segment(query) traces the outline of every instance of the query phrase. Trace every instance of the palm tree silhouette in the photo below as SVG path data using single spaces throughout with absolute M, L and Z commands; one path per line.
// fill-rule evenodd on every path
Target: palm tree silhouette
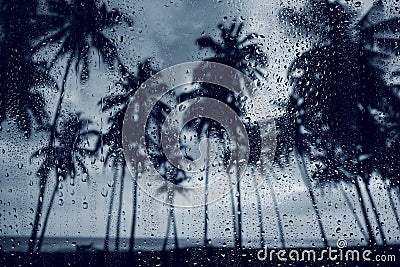
M 375 98 L 368 101 L 370 114 L 372 113 L 376 129 L 379 134 L 371 149 L 374 152 L 371 157 L 366 160 L 363 165 L 365 172 L 371 174 L 375 171 L 379 173 L 386 184 L 387 194 L 389 198 L 391 206 L 399 227 L 400 223 L 399 216 L 392 198 L 391 188 L 396 187 L 398 188 L 400 177 L 398 172 L 399 168 L 395 163 L 393 157 L 399 156 L 398 147 L 400 131 L 399 123 L 400 119 L 400 101 L 398 85 L 386 82 L 381 78 L 387 70 L 381 67 L 379 63 L 383 61 L 398 57 L 400 49 L 397 36 L 400 29 L 400 16 L 393 17 L 388 19 L 382 19 L 384 6 L 382 1 L 376 1 L 373 6 L 360 22 L 363 50 L 370 60 L 365 63 L 370 69 L 376 70 L 376 73 L 366 73 L 366 75 L 371 75 L 375 82 L 376 92 L 367 92 L 367 94 L 374 94 Z M 390 74 L 393 78 L 399 75 L 399 72 L 395 70 Z M 380 21 L 371 21 L 371 19 Z
M 283 223 L 281 218 L 278 201 L 276 195 L 275 190 L 272 183 L 272 179 L 267 177 L 266 173 L 265 172 L 265 166 L 258 166 L 259 169 L 261 173 L 266 181 L 271 193 L 270 192 L 273 202 L 273 207 L 275 214 L 277 222 L 278 227 L 279 241 L 280 241 L 283 248 L 285 248 L 286 247 L 284 231 Z M 261 244 L 263 248 L 265 244 L 265 240 L 261 239 Z M 275 177 L 273 171 L 269 171 L 272 175 L 272 177 Z M 257 197 L 259 198 L 259 193 L 257 193 Z M 261 230 L 261 234 L 263 234 L 262 228 Z M 259 209 L 261 213 L 261 206 Z M 262 224 L 262 221 L 260 221 L 260 224 Z M 260 199 L 259 202 L 261 201 Z
M 219 24 L 218 27 L 221 31 L 220 36 L 220 40 L 215 40 L 209 36 L 199 38 L 196 42 L 201 49 L 209 49 L 215 54 L 213 57 L 205 59 L 206 60 L 227 65 L 241 71 L 253 79 L 259 78 L 264 79 L 264 69 L 267 62 L 267 57 L 263 51 L 258 39 L 259 37 L 255 32 L 244 36 L 242 32 L 245 23 L 237 23 L 234 21 L 229 27 Z M 237 113 L 243 115 L 239 108 L 241 104 L 235 96 L 215 85 L 207 84 L 201 84 L 202 96 L 208 96 L 219 100 L 225 103 L 232 98 L 235 100 L 230 105 Z M 235 246 L 239 248 L 242 244 L 242 218 L 240 192 L 240 183 L 236 180 L 237 200 L 237 207 L 235 208 L 234 198 L 232 196 L 232 205 L 234 224 L 234 233 L 238 233 L 237 238 L 235 235 Z M 210 119 L 202 118 L 204 126 L 214 128 L 218 131 L 222 130 L 218 123 Z M 250 155 L 258 155 L 256 143 L 251 139 L 249 141 L 254 143 L 250 145 Z M 207 219 L 205 219 L 205 245 L 207 245 Z M 251 124 L 246 124 L 246 130 L 256 130 Z M 205 205 L 205 216 L 207 216 L 208 205 L 206 200 Z M 198 128 L 204 132 L 209 132 L 203 128 Z M 206 179 L 206 192 L 207 186 L 208 179 Z M 236 223 L 236 215 L 237 213 L 238 219 Z M 199 139 L 203 135 L 198 135 Z
M 137 75 L 129 74 L 125 75 L 119 84 L 122 85 L 123 91 L 121 94 L 113 94 L 104 98 L 99 102 L 102 112 L 110 111 L 114 113 L 109 118 L 110 128 L 106 133 L 102 134 L 99 142 L 96 147 L 97 150 L 103 150 L 104 147 L 108 147 L 105 163 L 106 165 L 111 159 L 114 170 L 114 174 L 113 185 L 110 200 L 104 247 L 107 252 L 109 249 L 109 239 L 111 224 L 113 204 L 116 182 L 118 178 L 118 170 L 121 169 L 121 173 L 119 178 L 120 182 L 119 203 L 118 209 L 117 228 L 115 247 L 118 251 L 119 249 L 120 218 L 122 210 L 123 190 L 126 164 L 123 152 L 122 141 L 122 130 L 125 113 L 128 105 L 132 97 L 141 84 L 157 72 L 153 60 L 149 58 L 138 64 Z M 134 246 L 136 219 L 137 185 L 134 179 L 133 190 L 133 203 L 131 229 L 131 234 L 129 244 L 129 252 L 133 252 Z M 136 176 L 139 175 L 137 162 L 135 168 Z
M 286 119 L 282 120 L 280 153 L 285 154 L 284 158 L 288 157 L 288 148 L 294 148 L 295 152 L 301 159 L 304 177 L 308 176 L 305 161 L 307 154 L 316 164 L 317 170 L 313 173 L 312 178 L 321 185 L 338 183 L 342 181 L 354 184 L 361 199 L 361 205 L 369 237 L 368 245 L 373 245 L 377 244 L 370 219 L 367 212 L 367 201 L 363 198 L 359 179 L 354 177 L 361 177 L 367 186 L 366 192 L 377 222 L 377 228 L 384 244 L 386 242 L 378 212 L 371 193 L 368 187 L 372 173 L 378 168 L 376 162 L 383 157 L 377 153 L 379 146 L 383 147 L 379 127 L 373 115 L 372 109 L 380 109 L 384 106 L 396 107 L 396 103 L 390 100 L 390 89 L 383 82 L 380 71 L 371 64 L 374 57 L 366 44 L 371 38 L 369 33 L 371 26 L 365 26 L 365 19 L 361 20 L 355 27 L 350 24 L 351 13 L 344 6 L 337 2 L 319 1 L 310 1 L 307 12 L 303 14 L 285 10 L 281 13 L 283 17 L 296 25 L 310 27 L 311 21 L 321 14 L 330 13 L 328 17 L 320 23 L 328 25 L 325 32 L 318 27 L 312 28 L 317 30 L 315 35 L 320 37 L 312 49 L 304 53 L 294 61 L 288 72 L 293 86 L 293 90 L 287 109 Z M 312 196 L 311 184 L 308 182 L 309 191 Z M 310 181 L 310 177 L 304 180 Z M 359 35 L 353 33 L 358 31 Z
M 163 151 L 161 141 L 162 127 L 168 115 L 178 104 L 178 99 L 176 98 L 172 101 L 167 101 L 166 99 L 171 94 L 167 94 L 159 100 L 153 108 L 149 116 L 145 131 L 146 145 L 147 152 L 152 164 L 157 171 L 166 181 L 166 183 L 158 189 L 158 194 L 167 194 L 166 202 L 167 202 L 169 209 L 166 233 L 162 249 L 164 252 L 167 247 L 171 225 L 173 226 L 173 232 L 175 249 L 179 249 L 178 235 L 176 221 L 175 210 L 173 202 L 176 193 L 185 194 L 185 188 L 178 186 L 189 178 L 186 174 L 184 170 L 178 169 L 177 167 L 170 163 Z
M 103 30 L 111 28 L 125 22 L 132 25 L 132 20 L 125 17 L 122 13 L 117 10 L 108 11 L 104 2 L 99 8 L 94 0 L 74 0 L 70 3 L 64 0 L 49 0 L 48 4 L 51 17 L 57 17 L 61 23 L 54 25 L 54 29 L 51 29 L 50 34 L 43 39 L 36 48 L 37 51 L 47 46 L 62 43 L 54 57 L 48 64 L 49 68 L 53 67 L 57 60 L 68 57 L 68 62 L 66 66 L 66 74 L 71 67 L 74 59 L 75 61 L 75 69 L 80 78 L 81 82 L 84 83 L 89 79 L 90 50 L 93 49 L 97 50 L 103 61 L 111 70 L 115 67 L 115 63 L 119 64 L 119 69 L 125 74 L 126 70 L 121 61 L 118 55 L 118 51 L 113 40 L 109 39 L 103 32 Z
M 304 53 L 294 61 L 288 72 L 293 89 L 287 109 L 287 121 L 282 123 L 282 138 L 289 137 L 281 148 L 283 153 L 293 146 L 296 160 L 300 157 L 299 167 L 315 211 L 324 243 L 327 247 L 327 239 L 322 224 L 322 220 L 317 207 L 316 199 L 312 190 L 312 184 L 306 166 L 305 156 L 312 152 L 313 144 L 318 144 L 318 148 L 326 153 L 322 156 L 318 155 L 316 159 L 326 159 L 324 163 L 329 163 L 329 168 L 323 169 L 331 173 L 325 175 L 326 179 L 343 179 L 347 182 L 346 176 L 340 175 L 337 170 L 341 163 L 345 164 L 346 151 L 341 153 L 342 161 L 333 163 L 337 158 L 336 151 L 338 147 L 348 147 L 357 137 L 357 121 L 353 119 L 358 117 L 357 102 L 353 88 L 359 75 L 354 74 L 348 75 L 342 70 L 349 69 L 357 71 L 357 48 L 351 41 L 346 23 L 350 21 L 348 11 L 336 2 L 320 1 L 310 1 L 309 6 L 310 19 L 304 15 L 285 10 L 280 14 L 292 23 L 295 18 L 299 17 L 298 25 L 309 27 L 312 20 L 321 14 L 330 14 L 321 22 L 327 25 L 327 31 L 316 26 L 316 31 L 321 31 L 327 39 L 322 38 L 313 49 Z M 321 175 L 313 177 L 321 179 Z M 302 20 L 309 20 L 308 23 Z M 370 231 L 372 227 L 367 227 Z M 286 125 L 290 125 L 285 129 Z
M 61 90 L 56 107 L 56 111 L 51 126 L 51 134 L 49 140 L 49 146 L 53 145 L 55 139 L 57 122 L 60 115 L 68 77 L 73 61 L 76 60 L 75 65 L 77 76 L 79 72 L 80 81 L 84 83 L 89 77 L 89 64 L 90 60 L 89 56 L 90 48 L 94 47 L 103 58 L 104 61 L 110 68 L 115 61 L 120 62 L 117 54 L 117 50 L 112 41 L 105 37 L 101 31 L 117 24 L 120 20 L 121 14 L 117 11 L 108 12 L 104 3 L 99 9 L 94 0 L 85 1 L 79 0 L 75 0 L 70 3 L 63 0 L 50 0 L 48 3 L 48 9 L 51 14 L 42 18 L 44 25 L 50 24 L 53 28 L 46 30 L 51 33 L 40 42 L 32 51 L 38 51 L 44 47 L 63 42 L 53 59 L 48 62 L 47 67 L 50 70 L 54 65 L 57 60 L 60 60 L 67 56 L 67 62 L 62 81 Z M 46 181 L 42 181 L 33 227 L 30 240 L 29 253 L 33 253 L 35 240 L 37 235 L 41 210 L 43 205 L 42 200 L 44 196 Z M 126 70 L 121 66 L 121 71 Z
M 56 120 L 60 113 L 68 76 L 74 61 L 76 74 L 84 84 L 89 78 L 90 50 L 94 49 L 98 51 L 99 55 L 111 70 L 116 62 L 124 75 L 126 70 L 123 66 L 117 53 L 117 48 L 113 42 L 103 34 L 103 30 L 110 28 L 119 24 L 124 16 L 118 10 L 108 11 L 104 3 L 98 8 L 95 0 L 90 0 L 86 1 L 80 0 L 74 0 L 70 3 L 64 0 L 48 0 L 48 8 L 51 15 L 45 18 L 52 21 L 55 17 L 59 22 L 47 31 L 51 33 L 41 40 L 35 48 L 36 52 L 51 45 L 55 45 L 62 43 L 53 59 L 49 60 L 47 66 L 50 70 L 57 61 L 67 58 L 67 62 L 63 76 L 61 90 L 56 111 Z M 128 19 L 124 20 L 131 23 Z
M 60 128 L 56 130 L 54 143 L 40 149 L 33 154 L 31 158 L 37 158 L 41 156 L 45 157 L 37 173 L 41 181 L 41 185 L 47 183 L 49 176 L 52 171 L 55 171 L 56 180 L 44 220 L 40 236 L 38 239 L 36 246 L 36 253 L 40 253 L 43 242 L 46 229 L 56 194 L 59 189 L 60 183 L 68 177 L 74 180 L 79 170 L 84 174 L 88 175 L 88 169 L 86 166 L 85 161 L 86 157 L 94 155 L 94 150 L 90 149 L 89 138 L 90 135 L 98 136 L 98 132 L 95 130 L 88 130 L 88 127 L 91 122 L 80 117 L 81 113 L 74 114 L 70 113 L 65 116 L 65 120 L 61 122 Z M 43 204 L 43 200 L 41 200 L 41 204 Z
M 167 197 L 166 201 L 168 205 L 169 212 L 168 213 L 168 218 L 165 237 L 163 242 L 162 251 L 166 251 L 168 243 L 171 223 L 173 227 L 172 234 L 174 238 L 174 246 L 177 251 L 179 248 L 178 233 L 176 221 L 175 210 L 173 202 L 174 202 L 174 197 L 176 193 L 185 194 L 184 188 L 180 187 L 176 188 L 172 188 L 166 185 L 159 188 L 158 193 L 161 194 L 167 193 Z M 173 185 L 179 185 L 183 181 L 187 179 L 187 177 L 183 176 L 183 172 L 176 173 L 172 173 L 173 177 L 169 178 L 173 183 Z
M 39 130 L 47 129 L 49 116 L 45 108 L 46 104 L 43 95 L 34 89 L 45 86 L 52 88 L 56 87 L 56 84 L 43 65 L 33 60 L 32 45 L 32 41 L 42 34 L 39 25 L 39 17 L 36 12 L 37 6 L 36 1 L 25 1 L 17 0 L 15 1 L 7 0 L 0 2 L 0 7 L 1 33 L 2 37 L 0 41 L 0 77 L 1 81 L 0 88 L 0 123 L 6 120 L 13 121 L 25 137 L 29 138 L 35 122 Z

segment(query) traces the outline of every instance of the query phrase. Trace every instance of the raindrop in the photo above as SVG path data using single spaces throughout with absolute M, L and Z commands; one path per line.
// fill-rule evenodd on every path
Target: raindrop
M 81 178 L 82 183 L 83 182 L 87 182 L 88 174 L 86 173 L 84 173 Z
M 104 197 L 107 197 L 108 195 L 108 190 L 107 189 L 103 187 L 101 191 L 101 195 Z

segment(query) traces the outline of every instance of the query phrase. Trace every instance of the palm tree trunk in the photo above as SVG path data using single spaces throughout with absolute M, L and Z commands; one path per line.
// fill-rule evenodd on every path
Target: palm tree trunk
M 351 211 L 352 211 L 355 218 L 355 220 L 359 228 L 360 228 L 363 235 L 366 240 L 368 240 L 368 236 L 366 232 L 364 231 L 364 227 L 362 226 L 361 221 L 357 214 L 353 205 L 351 201 L 347 195 L 346 191 L 344 190 L 343 185 L 344 184 L 340 183 L 341 184 L 340 188 L 343 196 L 345 200 Z
M 59 183 L 58 180 L 57 180 L 53 189 L 53 190 L 50 201 L 49 206 L 48 206 L 41 233 L 38 240 L 37 247 L 36 249 L 37 253 L 40 253 L 44 239 L 45 232 L 47 228 L 48 221 L 50 216 L 50 213 L 52 209 L 54 202 L 57 190 L 58 190 Z
M 42 174 L 42 176 L 40 180 L 40 189 L 39 194 L 36 211 L 35 214 L 34 221 L 31 234 L 29 241 L 28 251 L 28 255 L 33 256 L 33 252 L 34 254 L 36 240 L 39 229 L 39 222 L 42 215 L 43 203 L 45 195 L 46 187 L 48 176 L 48 170 L 46 174 Z
M 110 200 L 107 217 L 107 222 L 105 238 L 104 243 L 104 249 L 107 253 L 109 250 L 109 245 L 110 233 L 112 218 L 112 211 L 115 194 L 115 190 L 117 179 L 118 173 L 118 169 L 115 169 L 114 172 L 112 190 L 111 188 Z
M 118 209 L 117 220 L 116 232 L 115 247 L 116 251 L 119 251 L 120 245 L 120 229 L 122 208 L 123 200 L 124 179 L 125 177 L 125 166 L 124 164 L 120 167 L 122 168 L 120 182 L 120 192 Z
M 361 188 L 358 179 L 358 177 L 355 182 L 356 190 L 359 197 L 363 215 L 365 221 L 368 234 L 369 237 L 368 242 L 368 246 L 372 246 L 372 247 L 376 246 L 377 243 L 374 235 L 372 226 L 369 220 L 368 214 L 365 201 L 362 195 Z
M 393 198 L 391 188 L 390 190 L 390 185 L 387 185 L 386 188 L 387 192 L 391 207 L 395 217 L 398 227 L 399 231 L 400 229 L 400 220 L 398 212 Z
M 238 237 L 236 245 L 237 248 L 240 248 L 242 245 L 242 224 L 241 199 L 240 194 L 241 196 L 240 184 L 240 180 L 239 167 L 237 164 L 236 173 L 236 177 L 237 195 L 237 205 L 238 223 Z
M 260 195 L 259 188 L 258 184 L 256 182 L 256 178 L 253 178 L 253 180 L 256 192 L 257 202 L 257 210 L 259 223 L 259 227 L 260 241 L 261 248 L 264 248 L 266 243 L 265 242 L 264 234 L 265 234 L 263 227 L 262 212 L 261 199 Z M 254 176 L 254 172 L 253 170 L 253 174 Z
M 380 235 L 382 239 L 383 245 L 386 246 L 386 239 L 382 228 L 383 226 L 383 224 L 381 222 L 376 205 L 373 199 L 373 197 L 369 189 L 369 184 L 370 186 L 369 180 L 366 184 L 366 191 L 370 202 L 372 207 L 372 209 L 378 225 L 378 230 Z
M 305 160 L 303 155 L 299 153 L 297 149 L 295 149 L 294 153 L 295 153 L 294 157 L 299 167 L 300 171 L 302 175 L 301 175 L 305 184 L 312 203 L 312 206 L 315 212 L 317 219 L 318 226 L 321 233 L 322 240 L 325 247 L 328 247 L 328 244 L 326 235 L 323 227 L 322 220 L 319 210 L 317 205 L 316 198 L 313 192 L 312 187 L 311 181 L 307 171 Z M 301 160 L 301 164 L 298 160 L 298 156 L 299 156 Z
M 175 221 L 174 207 L 172 203 L 173 203 L 173 192 L 169 192 L 168 202 L 169 206 L 169 211 L 167 225 L 166 234 L 163 245 L 162 250 L 165 251 L 168 243 L 170 228 L 171 228 L 171 224 L 173 224 L 173 232 L 175 245 L 175 249 L 178 249 L 178 244 L 177 229 Z
M 268 187 L 269 187 L 271 191 L 271 195 L 273 200 L 274 210 L 277 221 L 278 226 L 279 234 L 280 241 L 282 245 L 282 249 L 286 247 L 285 243 L 283 226 L 280 214 L 278 202 L 277 200 L 275 191 L 273 187 L 272 183 L 269 178 L 267 178 L 263 168 L 261 166 L 261 171 L 264 178 L 265 179 L 267 180 Z
M 28 247 L 28 254 L 33 255 L 34 250 L 38 232 L 39 223 L 41 215 L 47 182 L 48 177 L 48 173 L 41 177 L 40 186 L 39 196 L 36 209 L 34 221 Z M 73 54 L 71 54 L 67 62 L 66 69 L 64 74 L 60 93 L 56 109 L 55 117 L 54 117 L 51 129 L 50 137 L 49 142 L 49 147 L 52 147 L 55 140 L 56 131 L 58 118 L 59 118 L 61 111 L 62 104 L 65 93 L 65 89 L 68 76 L 72 62 L 73 58 Z
M 398 205 L 400 206 L 400 185 L 396 185 L 398 186 L 389 186 L 393 189 L 398 201 Z
M 207 247 L 209 245 L 208 240 L 208 219 L 209 221 L 208 212 L 208 195 L 209 171 L 209 155 L 210 157 L 209 149 L 210 141 L 209 143 L 209 138 L 208 129 L 207 132 L 207 136 L 206 134 L 207 142 L 207 156 L 206 160 L 205 179 L 205 192 L 204 219 L 204 238 L 203 243 L 204 247 Z
M 133 182 L 133 193 L 132 191 L 133 197 L 133 202 L 132 215 L 131 234 L 129 244 L 129 253 L 133 253 L 134 247 L 135 234 L 136 220 L 136 215 L 137 197 L 137 185 L 136 180 L 138 177 L 138 170 L 136 165 L 135 172 L 135 176 Z
M 168 218 L 166 231 L 166 235 L 164 239 L 163 248 L 162 246 L 162 251 L 166 251 L 167 246 L 168 242 L 170 229 L 171 223 L 171 211 L 172 211 L 170 207 L 170 210 L 168 214 Z
M 178 234 L 177 227 L 176 223 L 175 210 L 172 204 L 171 209 L 171 220 L 173 224 L 173 232 L 175 245 L 175 249 L 179 249 L 178 238 Z
M 231 206 L 232 212 L 233 230 L 233 235 L 235 247 L 239 246 L 238 245 L 237 242 L 238 238 L 237 237 L 237 227 L 236 210 L 235 205 L 234 190 L 230 190 Z M 229 172 L 229 170 L 227 173 L 229 180 L 230 185 L 233 185 L 232 180 L 232 178 Z

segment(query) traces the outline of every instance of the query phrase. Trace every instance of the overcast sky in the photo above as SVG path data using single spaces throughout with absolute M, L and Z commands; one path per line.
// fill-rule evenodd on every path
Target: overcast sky
M 289 90 L 286 83 L 286 70 L 293 58 L 294 43 L 285 41 L 284 29 L 278 24 L 277 14 L 281 5 L 280 1 L 196 1 L 127 0 L 108 2 L 109 6 L 119 8 L 134 20 L 134 28 L 120 27 L 106 33 L 117 40 L 123 39 L 118 45 L 124 63 L 128 66 L 134 66 L 140 60 L 150 57 L 155 58 L 162 68 L 179 63 L 205 58 L 205 51 L 199 51 L 195 44 L 196 37 L 219 34 L 215 26 L 226 18 L 228 24 L 234 18 L 244 18 L 246 32 L 255 32 L 265 35 L 264 47 L 269 56 L 268 75 L 265 88 L 268 101 L 287 97 Z M 0 235 L 15 236 L 29 236 L 38 193 L 38 179 L 35 173 L 41 160 L 35 159 L 29 162 L 30 154 L 43 144 L 44 136 L 39 134 L 26 142 L 13 127 L 4 123 L 0 135 L 0 214 Z M 112 171 L 100 163 L 95 163 L 90 170 L 90 180 L 78 176 L 73 187 L 68 180 L 63 183 L 52 212 L 46 236 L 104 237 L 112 179 Z M 283 172 L 276 168 L 272 181 L 278 199 L 287 245 L 311 245 L 310 240 L 317 246 L 322 244 L 313 209 L 298 171 L 294 164 Z M 74 77 L 70 79 L 64 108 L 70 107 L 78 111 L 83 110 L 86 117 L 90 117 L 95 123 L 93 127 L 99 127 L 105 130 L 107 114 L 101 114 L 97 102 L 113 88 L 116 76 L 99 63 L 94 54 L 90 82 L 83 87 Z M 323 217 L 323 224 L 333 246 L 338 238 L 347 238 L 349 243 L 361 242 L 362 235 L 355 222 L 354 215 L 344 203 L 341 191 L 331 187 L 318 197 L 318 205 Z M 167 207 L 139 191 L 137 237 L 164 238 L 167 219 Z M 220 245 L 224 243 L 232 244 L 232 220 L 230 200 L 228 196 L 209 206 L 210 221 L 209 237 Z M 176 208 L 176 218 L 179 238 L 203 241 L 203 207 L 188 209 Z M 258 222 L 255 194 L 245 182 L 242 190 L 245 245 L 258 247 Z M 265 185 L 261 187 L 263 223 L 269 245 L 279 245 L 278 232 L 269 187 Z M 128 172 L 125 184 L 121 236 L 129 237 L 132 206 L 132 178 Z M 395 229 L 390 234 L 395 240 L 399 238 L 390 208 L 387 213 L 381 214 L 385 221 L 384 230 Z M 371 184 L 379 206 L 384 206 L 387 198 L 380 188 L 379 180 Z M 371 6 L 371 1 L 365 1 L 358 8 L 360 15 Z M 349 193 L 358 215 L 362 218 L 355 194 Z M 285 1 L 284 6 L 299 6 L 298 1 Z M 48 99 L 56 99 L 56 93 L 47 93 Z M 354 6 L 356 1 L 345 1 Z M 48 188 L 54 188 L 50 182 Z M 49 106 L 55 104 L 50 101 Z

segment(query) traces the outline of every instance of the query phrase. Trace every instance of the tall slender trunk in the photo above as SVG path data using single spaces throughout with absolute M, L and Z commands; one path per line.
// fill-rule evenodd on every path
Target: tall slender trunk
M 375 202 L 371 193 L 369 189 L 369 185 L 370 185 L 369 181 L 367 182 L 366 183 L 366 191 L 370 202 L 372 207 L 372 210 L 374 214 L 378 226 L 378 230 L 380 235 L 382 239 L 383 245 L 386 246 L 386 240 L 382 227 L 383 227 L 383 223 L 382 225 Z
M 169 211 L 167 225 L 166 234 L 163 245 L 162 250 L 165 251 L 166 251 L 167 246 L 169 237 L 170 227 L 171 229 L 171 224 L 173 224 L 173 232 L 175 245 L 175 249 L 178 249 L 179 247 L 178 241 L 177 230 L 175 219 L 175 215 L 174 211 L 173 200 L 174 193 L 172 192 L 170 192 L 168 193 L 169 197 L 168 196 Z
M 232 213 L 233 231 L 233 235 L 235 247 L 237 247 L 237 239 L 238 241 L 237 234 L 238 236 L 237 227 L 236 210 L 235 206 L 234 189 L 230 190 L 231 205 Z M 230 175 L 229 170 L 227 173 L 230 185 L 233 185 L 231 174 Z
M 36 249 L 37 253 L 40 253 L 44 239 L 45 232 L 47 228 L 48 221 L 50 216 L 50 213 L 52 209 L 57 191 L 58 191 L 59 181 L 57 180 L 53 189 L 49 205 L 47 209 L 46 215 L 43 224 L 41 233 L 39 237 Z
M 28 248 L 28 254 L 33 255 L 38 232 L 39 223 L 43 207 L 43 205 L 48 176 L 48 172 L 47 174 L 41 177 L 39 194 L 36 211 Z M 62 83 L 61 90 L 56 108 L 55 116 L 53 120 L 51 130 L 49 142 L 49 147 L 53 147 L 55 139 L 58 118 L 60 116 L 63 99 L 65 94 L 65 90 L 68 76 L 72 62 L 73 58 L 73 54 L 71 54 L 67 62 L 66 70 L 64 74 Z M 44 228 L 42 232 L 44 232 Z
M 208 128 L 207 130 L 207 135 L 206 133 L 207 143 L 207 153 L 205 175 L 205 191 L 204 220 L 204 237 L 203 244 L 206 248 L 209 245 L 208 240 L 208 222 L 209 218 L 208 213 L 208 195 L 209 171 L 209 160 L 210 152 L 209 154 L 210 143 L 208 131 Z
M 46 186 L 48 177 L 48 169 L 46 174 L 42 174 L 42 176 L 40 179 L 40 188 L 37 206 L 35 214 L 34 221 L 32 229 L 32 232 L 29 240 L 28 253 L 31 257 L 33 254 L 35 249 L 35 245 L 38 232 L 40 219 L 42 215 L 43 203 L 45 195 Z
M 328 247 L 328 244 L 326 235 L 323 227 L 322 220 L 319 210 L 317 205 L 316 198 L 312 189 L 312 186 L 310 178 L 307 171 L 305 160 L 303 155 L 299 153 L 297 149 L 295 149 L 294 153 L 295 153 L 294 157 L 299 167 L 304 183 L 305 184 L 312 203 L 312 206 L 316 215 L 317 219 L 318 226 L 321 233 L 322 240 L 325 247 Z M 299 162 L 298 157 L 299 155 L 301 162 Z
M 136 180 L 138 177 L 138 170 L 136 165 L 135 172 L 135 176 L 133 180 L 133 191 L 132 189 L 133 199 L 132 217 L 131 230 L 131 234 L 129 242 L 129 252 L 132 253 L 133 253 L 134 248 L 135 234 L 136 221 L 137 217 L 136 219 L 137 210 L 136 212 L 137 204 L 137 185 Z
M 276 196 L 276 194 L 271 181 L 270 180 L 266 175 L 264 170 L 261 166 L 261 172 L 265 180 L 267 180 L 267 183 L 270 190 L 273 201 L 275 215 L 277 220 L 278 227 L 279 233 L 279 238 L 283 248 L 287 247 L 286 246 L 284 236 L 284 232 L 283 225 L 280 214 L 278 202 Z
M 162 246 L 162 251 L 166 251 L 167 246 L 169 238 L 169 235 L 171 223 L 171 211 L 172 211 L 170 207 L 169 206 L 170 211 L 169 209 L 167 224 L 166 233 L 164 240 L 163 247 Z
M 387 192 L 391 207 L 395 217 L 398 227 L 399 231 L 400 229 L 400 220 L 397 208 L 396 207 L 395 202 L 393 198 L 392 193 L 390 186 L 390 185 L 385 185 Z
M 114 172 L 113 179 L 113 183 L 110 196 L 110 200 L 107 217 L 107 221 L 105 238 L 104 243 L 104 249 L 107 253 L 109 250 L 110 230 L 111 229 L 112 217 L 112 212 L 114 201 L 115 194 L 115 190 L 118 174 L 118 169 L 115 169 Z
M 396 185 L 398 186 L 394 187 L 398 200 L 400 206 L 400 185 Z
M 239 163 L 237 163 L 236 173 L 236 177 L 237 195 L 237 202 L 238 228 L 238 237 L 236 245 L 236 247 L 240 248 L 242 245 L 243 244 L 242 239 L 242 233 L 243 235 L 242 226 L 242 215 L 241 198 L 240 179 L 239 167 Z
M 368 240 L 368 234 L 364 231 L 364 227 L 362 226 L 360 218 L 359 218 L 353 205 L 346 192 L 343 187 L 343 184 L 341 183 L 340 187 L 342 194 L 346 202 L 350 209 L 353 213 L 356 222 L 361 231 L 361 232 L 366 240 Z
M 255 190 L 257 201 L 257 211 L 259 223 L 259 228 L 260 242 L 261 248 L 264 248 L 266 243 L 265 241 L 264 234 L 265 234 L 263 226 L 262 213 L 261 197 L 260 196 L 259 187 L 256 181 L 256 178 L 253 178 L 253 182 L 255 187 L 256 192 Z M 255 173 L 252 169 L 253 175 L 254 177 Z
M 124 180 L 125 176 L 125 164 L 123 164 L 121 165 L 122 171 L 121 169 L 120 186 L 120 192 L 118 209 L 117 220 L 116 232 L 115 247 L 116 251 L 119 251 L 120 247 L 120 234 L 121 222 L 121 218 L 123 199 Z
M 372 246 L 373 247 L 377 245 L 372 226 L 369 220 L 369 218 L 365 201 L 362 195 L 362 193 L 361 188 L 359 183 L 358 178 L 356 178 L 355 185 L 356 189 L 360 202 L 360 203 L 362 210 L 363 216 L 365 221 L 368 234 L 369 238 L 368 241 L 368 246 Z
M 171 220 L 173 224 L 173 233 L 174 237 L 175 249 L 179 249 L 178 238 L 178 234 L 176 221 L 175 212 L 174 206 L 172 204 L 171 213 Z

